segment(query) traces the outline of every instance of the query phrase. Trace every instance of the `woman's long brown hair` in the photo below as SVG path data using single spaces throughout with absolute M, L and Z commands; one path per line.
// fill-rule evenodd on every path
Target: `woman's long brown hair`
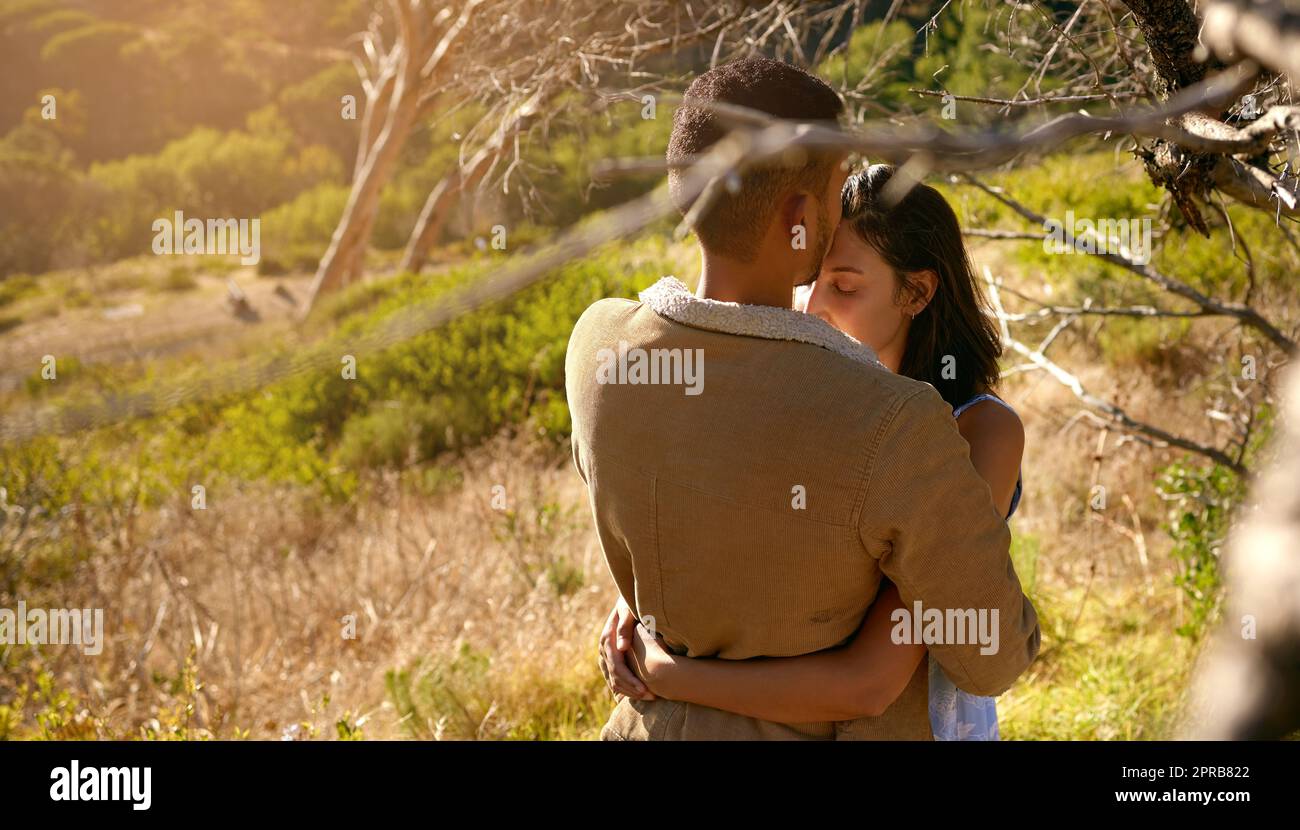
M 890 165 L 874 165 L 850 177 L 842 192 L 843 220 L 892 267 L 897 280 L 896 303 L 921 295 L 922 287 L 914 275 L 928 270 L 937 274 L 937 288 L 931 301 L 912 320 L 899 373 L 931 384 L 955 408 L 977 394 L 993 389 L 1000 375 L 998 361 L 1002 352 L 1001 342 L 963 242 L 958 219 L 944 197 L 934 188 L 918 183 L 892 207 L 884 203 L 884 188 L 895 172 Z

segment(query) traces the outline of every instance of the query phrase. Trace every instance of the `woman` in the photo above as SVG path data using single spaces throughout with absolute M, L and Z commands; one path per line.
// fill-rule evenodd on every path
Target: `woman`
M 843 191 L 843 218 L 816 282 L 796 298 L 796 307 L 818 316 L 872 348 L 887 368 L 933 385 L 953 408 L 959 431 L 968 442 L 973 465 L 987 483 L 997 509 L 1009 518 L 1016 508 L 1021 494 L 1020 466 L 1024 440 L 1023 427 L 1012 409 L 991 393 L 999 376 L 1000 342 L 966 252 L 956 216 L 938 191 L 918 184 L 892 208 L 883 199 L 894 168 L 878 164 L 849 178 Z M 736 661 L 677 658 L 639 628 L 630 608 L 620 599 L 607 621 L 600 642 L 615 692 L 642 699 L 663 696 L 777 722 L 794 723 L 880 715 L 903 690 L 926 654 L 924 645 L 894 644 L 892 613 L 904 606 L 895 587 L 886 583 L 850 644 L 805 656 Z M 931 726 L 937 740 L 997 740 L 995 701 L 956 689 L 933 660 L 929 666 Z M 645 682 L 627 667 L 626 652 L 632 652 Z

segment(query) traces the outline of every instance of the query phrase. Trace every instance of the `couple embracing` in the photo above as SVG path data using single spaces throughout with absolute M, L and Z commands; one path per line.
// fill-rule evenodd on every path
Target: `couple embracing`
M 580 317 L 570 340 L 565 368 L 575 464 L 588 489 L 597 536 L 620 597 L 599 638 L 601 668 L 619 701 L 601 736 L 612 740 L 883 739 L 993 740 L 999 737 L 995 701 L 1031 663 L 1039 650 L 1039 622 L 1010 562 L 1008 520 L 1020 502 L 1023 429 L 1016 413 L 995 394 L 1001 345 L 964 247 L 956 216 L 939 192 L 918 183 L 899 200 L 885 195 L 893 170 L 882 164 L 851 173 L 842 152 L 815 150 L 794 166 L 775 162 L 752 167 L 694 223 L 703 263 L 695 293 L 669 276 L 632 300 L 599 300 Z M 837 122 L 843 105 L 827 84 L 794 66 L 766 59 L 746 59 L 696 77 L 676 114 L 668 149 L 670 189 L 684 212 L 679 163 L 704 153 L 727 132 L 712 103 L 744 107 L 796 122 Z M 695 394 L 669 371 L 639 384 L 601 370 L 609 353 L 697 357 Z

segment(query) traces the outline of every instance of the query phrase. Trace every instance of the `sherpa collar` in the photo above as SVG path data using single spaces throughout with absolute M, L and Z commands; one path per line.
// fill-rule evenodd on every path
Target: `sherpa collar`
M 865 364 L 883 368 L 873 349 L 835 328 L 817 316 L 779 307 L 741 304 L 696 297 L 676 277 L 666 276 L 639 294 L 640 299 L 660 315 L 689 326 L 730 334 L 768 339 L 797 341 L 812 344 Z

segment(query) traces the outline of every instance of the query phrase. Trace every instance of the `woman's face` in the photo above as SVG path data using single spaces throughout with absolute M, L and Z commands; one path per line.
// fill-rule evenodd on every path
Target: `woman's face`
M 896 372 L 902 361 L 910 322 L 909 309 L 897 304 L 898 281 L 890 267 L 875 249 L 862 240 L 848 224 L 839 225 L 816 282 L 797 291 L 795 308 L 818 316 L 875 350 L 882 362 Z

